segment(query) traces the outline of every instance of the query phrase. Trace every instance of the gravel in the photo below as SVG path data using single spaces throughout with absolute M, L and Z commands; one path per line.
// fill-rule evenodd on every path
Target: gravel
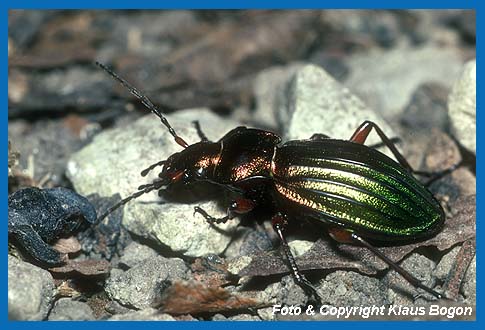
M 460 78 L 455 83 L 452 91 L 449 97 L 448 103 L 449 115 L 451 120 L 453 132 L 460 143 L 466 148 L 476 154 L 476 60 L 472 60 L 465 65 Z
M 62 298 L 57 301 L 54 306 L 50 314 L 48 319 L 51 321 L 73 321 L 94 320 L 95 318 L 93 312 L 90 307 L 86 303 L 79 301 L 75 301 L 69 298 Z
M 49 272 L 24 261 L 10 255 L 8 257 L 8 318 L 11 320 L 42 320 L 46 318 L 51 307 L 55 292 L 55 288 L 52 276 Z
M 151 306 L 165 289 L 170 285 L 172 281 L 183 279 L 187 279 L 187 268 L 185 264 L 181 259 L 175 258 L 169 259 L 159 256 L 141 262 L 127 271 L 123 271 L 118 269 L 113 269 L 105 285 L 105 290 L 109 297 L 117 301 L 124 306 L 140 309 L 146 308 Z

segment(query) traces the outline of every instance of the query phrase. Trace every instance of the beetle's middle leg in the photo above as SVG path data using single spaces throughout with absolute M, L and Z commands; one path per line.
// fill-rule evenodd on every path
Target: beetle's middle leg
M 349 230 L 333 228 L 329 232 L 330 236 L 339 242 L 344 243 L 358 243 L 362 245 L 368 249 L 372 252 L 378 257 L 385 262 L 394 270 L 406 279 L 410 284 L 427 292 L 439 299 L 443 298 L 443 295 L 430 288 L 425 285 L 418 279 L 389 258 L 384 254 L 369 243 L 359 235 Z
M 305 292 L 311 299 L 318 303 L 321 303 L 321 299 L 317 292 L 315 288 L 304 276 L 300 271 L 298 266 L 293 255 L 285 237 L 283 234 L 284 227 L 287 225 L 287 219 L 282 213 L 278 213 L 272 217 L 272 221 L 273 227 L 277 234 L 283 247 L 284 251 L 292 272 L 292 275 L 295 281 Z
M 218 224 L 227 222 L 227 221 L 232 219 L 238 215 L 247 213 L 254 209 L 256 205 L 254 201 L 244 198 L 240 198 L 233 200 L 230 204 L 227 209 L 227 215 L 223 217 L 219 218 L 214 217 L 209 215 L 206 211 L 199 207 L 198 206 L 194 207 L 194 214 L 197 213 L 201 214 L 209 223 L 214 223 Z
M 461 163 L 453 164 L 450 168 L 440 171 L 433 172 L 419 171 L 414 170 L 408 162 L 404 157 L 398 150 L 392 140 L 388 138 L 382 130 L 378 125 L 371 121 L 364 121 L 355 131 L 350 139 L 350 141 L 361 144 L 364 144 L 371 130 L 374 128 L 378 135 L 381 139 L 384 145 L 386 145 L 391 151 L 400 164 L 407 169 L 411 173 L 423 176 L 430 178 L 424 185 L 428 185 L 455 170 Z

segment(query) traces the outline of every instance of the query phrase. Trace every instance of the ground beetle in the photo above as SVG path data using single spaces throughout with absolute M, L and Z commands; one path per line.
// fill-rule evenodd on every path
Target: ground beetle
M 107 210 L 99 219 L 99 222 L 111 212 L 129 201 L 154 190 L 166 190 L 175 186 L 201 181 L 213 183 L 228 189 L 239 197 L 231 202 L 225 217 L 215 219 L 198 206 L 194 210 L 211 223 L 223 223 L 238 215 L 248 213 L 263 203 L 264 207 L 273 211 L 272 224 L 281 242 L 295 280 L 308 294 L 318 300 L 318 295 L 312 285 L 300 272 L 283 233 L 286 224 L 292 219 L 306 218 L 328 224 L 330 235 L 339 242 L 360 244 L 369 249 L 413 285 L 422 289 L 438 298 L 442 298 L 441 294 L 426 286 L 371 245 L 367 240 L 387 242 L 420 240 L 437 234 L 443 226 L 445 217 L 442 207 L 425 186 L 416 179 L 412 174 L 432 175 L 429 173 L 414 171 L 392 142 L 374 122 L 366 121 L 359 126 L 349 140 L 336 140 L 321 134 L 314 134 L 310 139 L 291 141 L 282 144 L 279 136 L 269 131 L 240 127 L 233 129 L 216 142 L 209 141 L 196 121 L 196 128 L 201 141 L 190 146 L 175 131 L 155 105 L 135 88 L 104 65 L 96 63 L 123 85 L 160 119 L 183 150 L 149 167 L 141 172 L 142 177 L 157 166 L 163 166 L 158 179 L 152 183 L 140 186 L 138 191 Z M 391 150 L 397 162 L 378 151 L 363 144 L 373 128 L 384 144 Z M 455 167 L 433 174 L 433 180 L 451 171 Z

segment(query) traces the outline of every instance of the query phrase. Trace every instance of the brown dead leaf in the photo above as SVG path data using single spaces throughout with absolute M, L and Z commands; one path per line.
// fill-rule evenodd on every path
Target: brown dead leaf
M 161 311 L 165 313 L 174 314 L 192 314 L 211 313 L 236 310 L 241 310 L 253 307 L 259 307 L 261 303 L 253 299 L 240 294 L 233 294 L 225 289 L 218 287 L 211 287 L 194 281 L 188 282 L 176 282 L 169 288 L 165 291 L 160 301 Z
M 81 249 L 81 245 L 77 239 L 73 236 L 72 236 L 68 238 L 61 238 L 56 241 L 53 245 L 53 248 L 59 252 L 64 254 L 71 253 L 76 253 L 80 251 Z
M 108 274 L 111 268 L 111 264 L 105 260 L 86 260 L 78 261 L 68 260 L 65 265 L 58 267 L 49 268 L 49 271 L 53 273 L 58 275 L 62 275 L 66 277 L 93 277 L 104 276 Z

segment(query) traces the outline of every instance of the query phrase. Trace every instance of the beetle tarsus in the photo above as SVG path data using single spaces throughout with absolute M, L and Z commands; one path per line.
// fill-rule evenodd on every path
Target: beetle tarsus
M 414 174 L 426 177 L 429 179 L 427 181 L 423 183 L 426 187 L 428 187 L 434 182 L 449 174 L 458 168 L 462 163 L 462 161 L 459 161 L 448 168 L 440 171 L 429 172 L 425 171 L 413 171 L 413 175 Z
M 210 215 L 204 210 L 201 208 L 197 206 L 195 207 L 194 208 L 194 217 L 196 213 L 198 213 L 202 215 L 208 223 L 213 224 L 221 224 L 225 223 L 229 220 L 233 219 L 235 215 L 229 214 L 221 218 L 216 218 Z
M 310 140 L 323 140 L 331 138 L 327 135 L 319 133 L 317 133 L 313 134 L 310 138 Z

